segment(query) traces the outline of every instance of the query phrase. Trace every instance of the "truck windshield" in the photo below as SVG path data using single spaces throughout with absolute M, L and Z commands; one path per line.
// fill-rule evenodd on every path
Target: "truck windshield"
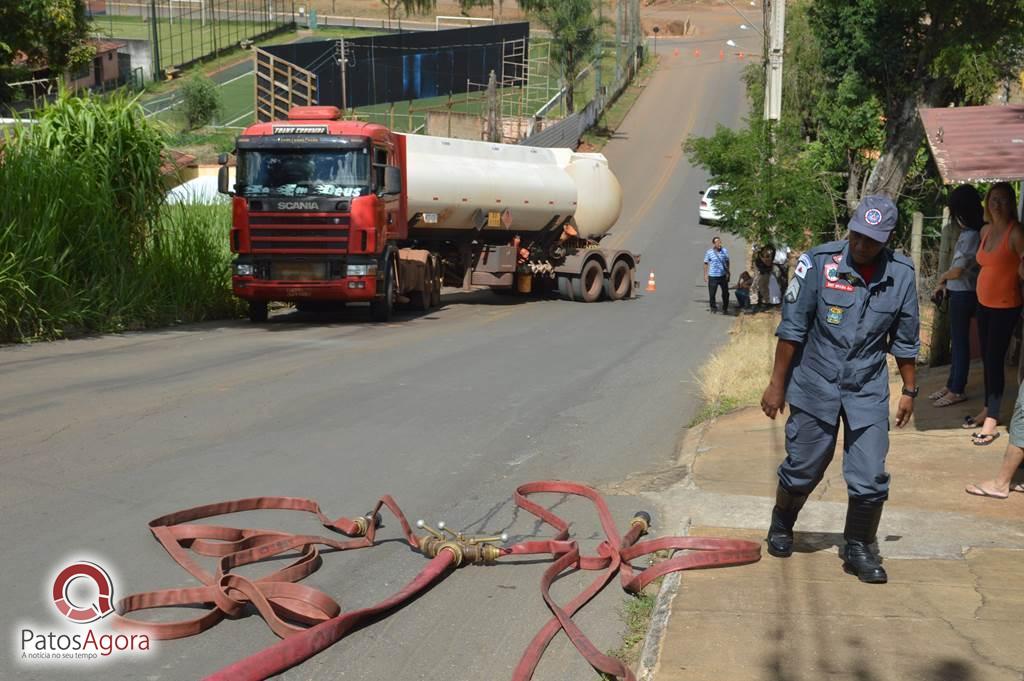
M 242 196 L 249 197 L 270 196 L 334 196 L 350 198 L 367 194 L 369 190 L 369 154 L 366 148 L 353 149 L 276 150 L 240 150 L 237 165 L 236 191 Z

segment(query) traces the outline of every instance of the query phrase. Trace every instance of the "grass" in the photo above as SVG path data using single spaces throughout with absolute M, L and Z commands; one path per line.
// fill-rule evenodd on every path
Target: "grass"
M 596 125 L 586 132 L 583 137 L 583 142 L 595 150 L 601 150 L 610 141 L 641 94 L 657 67 L 659 56 L 653 55 L 641 68 L 638 75 L 634 80 L 604 112 Z
M 731 331 L 729 341 L 712 355 L 700 370 L 697 380 L 705 405 L 690 424 L 692 426 L 739 408 L 758 405 L 764 390 L 770 379 L 774 359 L 775 341 L 774 332 L 779 320 L 778 314 L 764 314 L 740 316 Z
M 231 292 L 228 244 L 229 206 L 166 206 L 160 165 L 165 139 L 159 128 L 145 118 L 137 103 L 118 96 L 108 99 L 64 95 L 54 104 L 37 113 L 37 123 L 29 129 L 16 128 L 7 136 L 0 178 L 0 342 L 19 342 L 70 336 L 90 332 L 120 331 L 237 314 L 240 309 Z
M 215 22 L 184 18 L 176 19 L 172 24 L 166 17 L 158 18 L 159 54 L 161 67 L 165 69 L 198 60 L 225 48 L 236 47 L 242 40 L 251 39 L 283 27 L 285 17 L 291 19 L 289 15 L 278 15 L 274 21 L 252 20 L 231 21 L 221 19 Z M 144 40 L 152 40 L 152 29 L 151 22 L 142 17 L 109 16 L 93 20 L 93 30 L 102 35 L 113 38 Z
M 637 662 L 642 645 L 647 633 L 656 600 L 656 595 L 662 579 L 657 579 L 642 592 L 634 596 L 629 597 L 626 602 L 623 617 L 627 629 L 620 647 L 610 652 L 611 656 L 616 658 L 631 667 Z

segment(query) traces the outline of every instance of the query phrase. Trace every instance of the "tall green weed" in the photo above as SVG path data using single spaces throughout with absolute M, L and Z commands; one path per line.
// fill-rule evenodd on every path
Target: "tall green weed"
M 66 95 L 37 113 L 38 124 L 14 128 L 0 149 L 0 341 L 27 341 L 91 332 L 113 331 L 234 314 L 238 311 L 231 300 L 227 235 L 231 211 L 225 207 L 164 205 L 165 190 L 160 169 L 166 133 L 148 121 L 135 101 L 118 97 L 108 100 Z

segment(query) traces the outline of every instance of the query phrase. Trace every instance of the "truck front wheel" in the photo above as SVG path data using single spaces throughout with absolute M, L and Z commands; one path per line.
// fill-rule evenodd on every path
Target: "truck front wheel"
M 443 284 L 443 264 L 440 259 L 435 259 L 434 278 L 431 293 L 431 299 L 430 304 L 432 308 L 440 307 L 441 303 L 441 291 Z
M 256 323 L 262 323 L 268 321 L 268 305 L 267 301 L 248 301 L 249 308 L 248 315 L 251 322 Z
M 390 261 L 384 278 L 383 287 L 383 296 L 371 302 L 370 307 L 371 315 L 371 319 L 375 322 L 381 323 L 390 321 L 393 315 L 394 305 L 394 262 Z

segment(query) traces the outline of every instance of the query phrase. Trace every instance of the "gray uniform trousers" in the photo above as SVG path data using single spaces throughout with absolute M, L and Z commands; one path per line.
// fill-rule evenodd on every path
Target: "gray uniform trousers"
M 790 405 L 790 414 L 785 427 L 787 456 L 778 469 L 779 480 L 786 489 L 795 494 L 809 495 L 821 480 L 834 455 L 840 424 L 820 420 L 808 412 Z M 848 426 L 845 412 L 840 412 L 844 430 L 843 474 L 847 484 L 849 497 L 876 502 L 885 501 L 888 497 L 890 475 L 884 469 L 889 444 L 887 420 L 858 429 L 852 429 Z

